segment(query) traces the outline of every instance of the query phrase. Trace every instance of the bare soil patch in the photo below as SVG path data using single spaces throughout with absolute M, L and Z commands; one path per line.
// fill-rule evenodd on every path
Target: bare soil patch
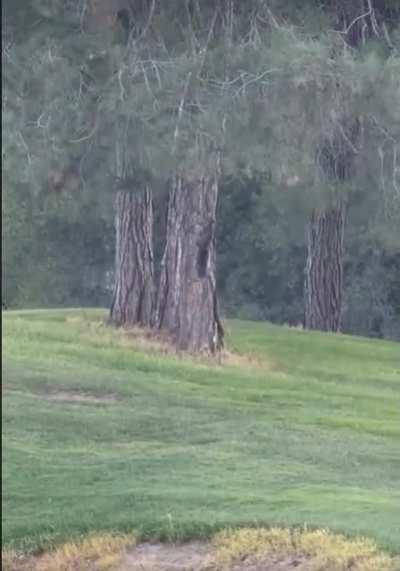
M 163 332 L 140 328 L 118 329 L 117 334 L 122 345 L 126 347 L 132 346 L 136 348 L 152 354 L 170 355 L 185 360 L 189 359 L 200 364 L 221 366 L 225 365 L 230 366 L 237 366 L 259 368 L 270 370 L 274 367 L 272 363 L 264 358 L 263 359 L 255 355 L 249 354 L 241 354 L 224 349 L 222 352 L 214 356 L 207 354 L 191 354 L 177 349 L 169 335 L 165 332 Z
M 132 348 L 154 356 L 171 356 L 181 360 L 194 362 L 198 365 L 203 365 L 207 367 L 216 366 L 248 367 L 266 370 L 277 369 L 276 364 L 266 358 L 251 354 L 241 354 L 225 349 L 216 355 L 191 353 L 178 350 L 169 332 L 140 327 L 126 327 L 116 328 L 111 325 L 107 319 L 96 321 L 89 321 L 80 316 L 66 318 L 67 323 L 79 325 L 84 328 L 84 333 L 93 343 L 96 338 L 100 344 L 106 342 L 118 345 L 125 348 Z
M 126 554 L 120 565 L 115 571 L 216 571 L 223 568 L 216 561 L 210 544 L 199 542 L 193 542 L 179 545 L 153 544 L 148 543 L 140 544 Z M 263 557 L 249 557 L 228 567 L 229 571 L 311 571 L 310 561 L 304 557 L 288 556 L 284 554 Z
M 253 558 L 249 558 L 231 567 L 229 571 L 294 571 L 292 570 L 301 571 L 310 571 L 315 570 L 312 560 L 303 557 L 289 556 L 281 555 L 270 556 L 255 560 Z
M 245 555 L 231 563 L 222 563 L 212 543 L 197 541 L 181 544 L 141 543 L 134 546 L 134 542 L 124 546 L 102 545 L 101 540 L 97 549 L 80 546 L 74 549 L 74 545 L 70 544 L 53 553 L 25 558 L 7 556 L 3 556 L 3 568 L 7 571 L 168 571 L 331 571 L 349 571 L 357 569 L 361 571 L 382 570 L 388 571 L 390 567 L 370 566 L 365 559 L 366 566 L 362 565 L 362 557 L 359 561 L 360 566 L 354 567 L 352 562 L 347 567 L 342 560 L 340 563 L 329 558 L 324 564 L 321 559 L 301 554 L 289 554 L 283 550 L 263 555 Z M 392 562 L 391 571 L 400 570 L 397 565 L 400 561 L 396 557 Z
M 108 404 L 113 403 L 117 401 L 117 395 L 113 394 L 107 394 L 99 396 L 83 392 L 75 391 L 58 391 L 45 395 L 41 395 L 41 397 L 48 401 L 62 402 L 67 403 L 77 403 L 100 404 Z
M 255 369 L 261 369 L 269 371 L 277 369 L 277 366 L 270 360 L 263 358 L 250 354 L 242 354 L 231 352 L 227 350 L 224 350 L 221 356 L 221 363 L 230 366 L 234 366 L 245 367 Z
M 211 552 L 209 544 L 198 542 L 193 542 L 180 545 L 154 544 L 146 543 L 140 544 L 126 554 L 116 571 L 204 571 L 208 569 L 213 569 Z
M 65 403 L 69 403 L 104 404 L 113 404 L 121 398 L 115 393 L 109 393 L 98 395 L 82 391 L 61 389 L 56 391 L 52 388 L 47 392 L 44 392 L 45 389 L 40 392 L 29 392 L 7 387 L 3 387 L 3 390 L 36 399 L 39 399 L 47 401 Z
M 225 566 L 217 563 L 212 550 L 210 544 L 201 542 L 193 542 L 177 545 L 143 543 L 129 550 L 123 550 L 122 555 L 99 559 L 95 561 L 82 557 L 69 558 L 64 557 L 52 557 L 47 555 L 22 559 L 15 558 L 11 561 L 3 560 L 3 564 L 6 571 L 145 571 L 293 571 L 313 571 L 316 567 L 311 567 L 312 561 L 304 558 L 277 554 L 263 558 L 248 557 L 243 560 L 232 565 Z

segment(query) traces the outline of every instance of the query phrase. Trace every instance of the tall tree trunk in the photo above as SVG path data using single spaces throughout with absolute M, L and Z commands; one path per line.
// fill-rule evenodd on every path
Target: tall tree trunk
M 304 324 L 305 328 L 336 332 L 340 330 L 341 322 L 343 278 L 343 250 L 346 204 L 343 199 L 338 198 L 332 207 L 314 210 L 309 221 L 307 231 L 307 244 L 308 248 L 305 272 L 305 307 Z M 326 184 L 343 185 L 348 184 L 354 175 L 356 146 L 360 133 L 360 124 L 358 119 L 342 116 L 342 129 L 337 131 L 333 126 L 332 130 L 322 143 L 316 158 L 321 178 Z M 342 133 L 347 133 L 345 138 Z
M 314 210 L 307 228 L 308 252 L 305 273 L 305 328 L 336 332 L 340 330 L 341 321 L 343 274 L 343 245 L 345 218 L 345 206 L 344 202 L 339 202 L 336 206 L 321 210 Z
M 115 269 L 115 283 L 113 297 L 110 312 L 110 319 L 116 326 L 124 326 L 139 325 L 148 326 L 152 323 L 155 300 L 153 261 L 153 220 L 152 199 L 150 190 L 146 189 L 140 192 L 117 191 L 115 205 L 116 246 Z
M 223 329 L 219 318 L 216 287 L 216 249 L 215 238 L 216 210 L 218 194 L 218 180 L 216 176 L 204 176 L 196 178 L 186 178 L 176 175 L 170 193 L 167 220 L 167 230 L 166 243 L 162 263 L 156 310 L 156 327 L 168 330 L 172 335 L 178 348 L 194 352 L 215 353 L 223 347 Z
M 340 331 L 343 272 L 343 243 L 345 212 L 345 204 L 340 200 L 335 207 L 323 211 L 315 210 L 308 225 L 308 253 L 305 274 L 305 328 L 328 331 Z M 367 0 L 336 0 L 332 3 L 336 21 L 334 25 L 339 30 L 345 30 L 344 39 L 349 46 L 357 48 L 365 44 L 368 39 L 377 38 L 382 35 L 383 28 L 381 28 L 386 10 L 381 3 L 372 3 Z M 318 159 L 320 170 L 328 181 L 344 182 L 350 180 L 354 174 L 354 166 L 355 148 L 360 135 L 360 120 L 356 117 L 348 117 L 345 113 L 341 119 L 341 130 L 333 133 L 329 142 L 325 141 Z

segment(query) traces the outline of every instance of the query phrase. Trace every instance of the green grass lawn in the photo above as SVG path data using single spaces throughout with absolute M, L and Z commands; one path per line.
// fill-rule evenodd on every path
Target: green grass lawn
M 350 535 L 361 534 L 374 538 L 381 547 L 400 553 L 400 344 L 353 337 L 303 332 L 261 323 L 232 321 L 227 324 L 229 349 L 250 357 L 221 366 L 147 352 L 101 323 L 105 312 L 97 310 L 3 312 L 3 526 L 3 541 L 6 546 L 32 549 L 94 530 L 135 530 L 147 537 L 172 538 L 206 537 L 220 527 L 259 524 L 303 525 L 327 528 Z

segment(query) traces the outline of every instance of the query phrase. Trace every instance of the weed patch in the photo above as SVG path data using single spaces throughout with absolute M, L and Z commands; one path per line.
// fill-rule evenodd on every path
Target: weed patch
M 194 541 L 187 543 L 145 543 L 137 544 L 136 538 L 130 535 L 93 535 L 76 542 L 67 543 L 52 552 L 39 556 L 27 558 L 20 557 L 13 551 L 4 552 L 2 558 L 4 571 L 291 571 L 295 570 L 300 571 L 398 571 L 398 567 L 393 558 L 379 551 L 374 543 L 365 539 L 356 539 L 350 540 L 341 535 L 335 535 L 323 530 L 312 531 L 280 528 L 269 529 L 245 529 L 219 532 L 211 542 Z
M 229 568 L 241 562 L 242 568 L 246 569 L 244 562 L 253 565 L 255 569 L 262 569 L 259 565 L 272 555 L 284 558 L 289 556 L 301 563 L 306 571 L 395 571 L 395 562 L 391 557 L 379 551 L 375 543 L 368 539 L 363 538 L 350 540 L 341 535 L 336 535 L 324 530 L 308 531 L 277 528 L 270 529 L 244 529 L 236 531 L 223 531 L 216 535 L 213 542 L 216 549 L 216 560 L 223 567 Z
M 136 541 L 135 537 L 131 535 L 98 534 L 89 536 L 79 541 L 66 543 L 53 551 L 40 556 L 25 558 L 14 551 L 5 551 L 2 555 L 2 563 L 4 571 L 100 571 L 107 571 L 117 566 L 122 560 L 127 548 L 135 545 Z

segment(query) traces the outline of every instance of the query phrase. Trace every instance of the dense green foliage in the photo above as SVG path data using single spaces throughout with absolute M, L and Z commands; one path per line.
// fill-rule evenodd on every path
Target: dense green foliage
M 398 345 L 391 342 L 304 332 L 270 325 L 236 321 L 228 322 L 229 343 L 237 355 L 222 366 L 157 353 L 139 339 L 105 327 L 102 319 L 106 314 L 97 310 L 12 312 L 4 313 L 6 357 L 4 364 L 6 375 L 4 498 L 4 544 L 35 548 L 91 531 L 134 529 L 148 537 L 183 538 L 206 535 L 221 527 L 258 523 L 327 527 L 333 530 L 373 537 L 384 547 L 399 552 L 400 499 L 398 482 L 400 381 Z
M 305 241 L 304 222 L 308 205 L 298 193 L 285 188 L 282 192 L 263 193 L 260 181 L 245 178 L 241 181 L 228 181 L 223 185 L 220 198 L 220 222 L 218 239 L 219 257 L 219 285 L 225 314 L 247 319 L 263 320 L 294 325 L 301 324 L 303 319 L 303 272 L 305 256 Z M 369 207 L 355 198 L 349 209 L 346 240 L 343 330 L 350 333 L 372 336 L 400 339 L 400 253 L 397 245 L 390 241 L 382 223 L 373 224 Z M 394 240 L 400 232 L 395 228 L 388 235 Z
M 376 1 L 373 14 L 357 20 L 359 9 L 351 0 L 273 0 L 267 7 L 259 2 L 187 2 L 183 11 L 180 2 L 136 2 L 134 19 L 128 12 L 118 22 L 100 32 L 86 20 L 85 2 L 75 1 L 3 1 L 3 199 L 3 301 L 10 307 L 28 307 L 108 304 L 112 279 L 114 246 L 112 200 L 118 178 L 128 179 L 132 186 L 146 178 L 156 191 L 156 252 L 162 251 L 166 189 L 175 165 L 193 168 L 206 165 L 212 150 L 223 150 L 218 235 L 218 268 L 221 303 L 226 315 L 293 323 L 302 323 L 306 220 L 312 208 L 344 195 L 349 204 L 346 237 L 344 331 L 400 339 L 400 221 L 399 162 L 400 117 L 399 10 L 395 0 Z M 324 145 L 355 146 L 348 142 L 348 125 L 355 121 L 360 125 L 353 177 L 344 184 L 322 179 L 315 156 Z M 356 50 L 344 44 L 345 22 L 353 23 L 350 31 L 366 36 Z M 185 113 L 178 112 L 185 96 Z

